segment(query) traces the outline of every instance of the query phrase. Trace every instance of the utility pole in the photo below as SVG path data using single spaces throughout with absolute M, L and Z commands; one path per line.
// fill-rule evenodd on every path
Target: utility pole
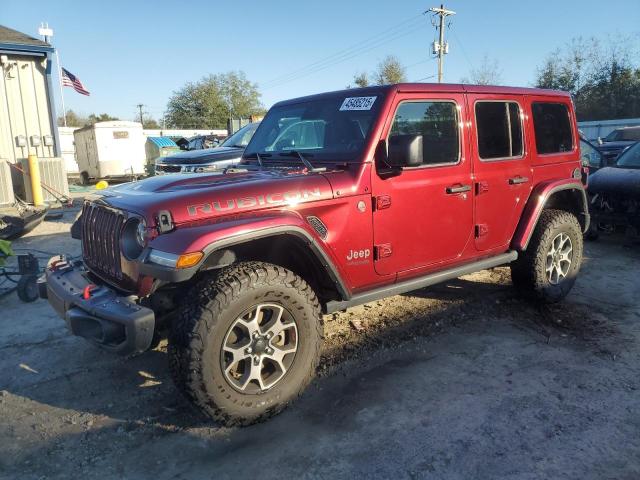
M 439 16 L 439 25 L 436 27 L 439 31 L 439 41 L 433 43 L 433 53 L 438 55 L 438 82 L 442 84 L 443 78 L 443 71 L 444 55 L 448 53 L 448 44 L 444 40 L 444 35 L 445 17 L 457 14 L 453 11 L 445 9 L 443 4 L 441 4 L 440 8 L 434 7 L 429 9 L 429 11 Z
M 143 110 L 144 104 L 138 104 L 136 105 L 139 110 L 139 119 L 141 124 L 143 125 Z

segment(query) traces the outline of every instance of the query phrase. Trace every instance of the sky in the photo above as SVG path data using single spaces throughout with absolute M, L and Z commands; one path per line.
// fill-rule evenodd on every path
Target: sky
M 438 3 L 419 0 L 327 0 L 312 2 L 302 0 L 240 1 L 134 1 L 0 0 L 0 24 L 37 37 L 37 27 L 45 21 L 55 31 L 51 41 L 58 50 L 62 66 L 80 78 L 92 95 L 86 98 L 67 87 L 63 91 L 66 108 L 82 114 L 107 113 L 123 119 L 134 119 L 139 103 L 152 118 L 161 118 L 172 92 L 207 75 L 236 70 L 244 71 L 248 79 L 258 84 L 264 106 L 268 107 L 279 100 L 343 88 L 352 82 L 354 74 L 373 70 L 386 55 L 394 54 L 407 68 L 408 80 L 436 81 L 437 61 L 432 58 L 431 44 L 437 35 L 430 16 L 421 14 Z M 640 36 L 640 2 L 636 0 L 538 0 L 451 0 L 444 5 L 456 12 L 444 33 L 450 50 L 444 61 L 444 81 L 455 83 L 481 64 L 485 55 L 499 63 L 503 85 L 532 86 L 537 68 L 552 51 L 579 36 L 605 38 L 609 35 Z M 56 89 L 56 105 L 60 115 L 60 91 Z

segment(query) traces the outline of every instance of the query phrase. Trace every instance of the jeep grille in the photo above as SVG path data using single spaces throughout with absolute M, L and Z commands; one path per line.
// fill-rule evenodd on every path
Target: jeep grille
M 121 232 L 126 220 L 123 214 L 115 210 L 88 202 L 84 204 L 82 216 L 82 247 L 84 260 L 88 267 L 100 274 L 104 275 L 113 280 L 122 280 L 122 274 L 120 248 L 120 240 Z

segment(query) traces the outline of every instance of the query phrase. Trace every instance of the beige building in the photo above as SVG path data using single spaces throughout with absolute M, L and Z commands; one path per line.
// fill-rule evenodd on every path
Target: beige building
M 55 107 L 53 97 L 52 78 L 55 52 L 52 46 L 45 42 L 0 25 L 0 69 L 2 73 L 0 80 L 0 205 L 13 203 L 12 187 L 10 183 L 13 177 L 15 191 L 23 191 L 23 181 L 16 169 L 9 167 L 7 161 L 22 167 L 24 160 L 30 154 L 36 154 L 44 165 L 45 170 L 53 165 L 55 170 L 56 158 L 61 156 L 55 118 Z M 50 177 L 45 171 L 44 176 Z M 59 184 L 60 189 L 65 186 Z

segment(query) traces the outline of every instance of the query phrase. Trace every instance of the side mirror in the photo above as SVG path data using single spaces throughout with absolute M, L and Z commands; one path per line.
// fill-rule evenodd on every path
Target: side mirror
M 597 138 L 597 142 L 600 146 L 601 145 L 604 143 L 601 137 L 600 136 Z
M 423 162 L 423 135 L 396 135 L 389 137 L 389 146 L 387 162 L 391 167 L 412 167 L 421 165 Z

